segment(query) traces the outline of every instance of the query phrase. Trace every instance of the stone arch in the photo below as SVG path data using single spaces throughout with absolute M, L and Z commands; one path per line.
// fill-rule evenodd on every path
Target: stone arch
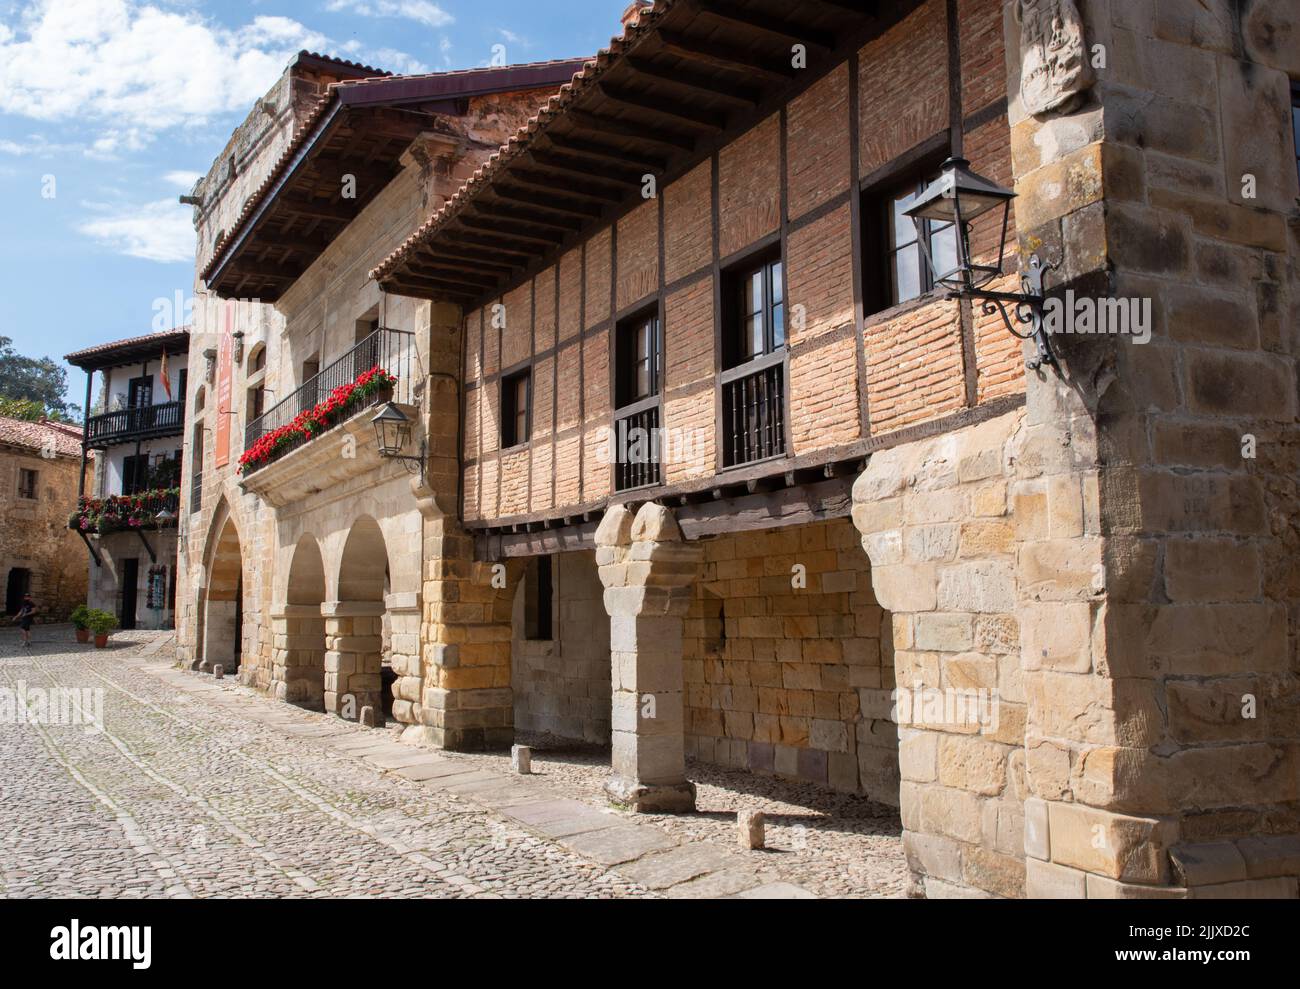
M 326 641 L 322 609 L 326 596 L 325 568 L 319 545 L 311 535 L 303 534 L 295 545 L 288 570 L 285 604 L 273 615 L 274 639 L 272 689 L 277 698 L 313 710 L 324 710 L 325 661 Z
M 244 586 L 240 535 L 224 497 L 213 514 L 203 557 L 204 580 L 201 591 L 200 612 L 202 616 L 200 636 L 201 647 L 196 668 L 210 673 L 215 665 L 223 665 L 223 672 L 234 672 L 242 663 L 243 643 Z
M 386 656 L 391 645 L 391 627 L 386 618 L 390 576 L 389 557 L 382 529 L 372 516 L 360 516 L 350 527 L 341 552 L 335 581 L 336 599 L 322 606 L 326 642 L 323 699 L 325 709 L 350 719 L 358 719 L 365 708 L 371 708 L 377 725 L 392 708 L 392 694 L 384 689 Z M 390 663 L 388 677 L 394 677 Z

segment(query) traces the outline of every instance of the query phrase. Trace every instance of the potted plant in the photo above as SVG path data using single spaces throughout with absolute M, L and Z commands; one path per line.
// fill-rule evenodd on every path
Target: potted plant
M 109 633 L 118 626 L 118 620 L 113 614 L 99 609 L 90 609 L 88 619 L 88 626 L 94 637 L 94 643 L 97 648 L 103 648 L 107 645 Z
M 80 604 L 71 612 L 70 619 L 75 629 L 76 641 L 80 643 L 87 643 L 90 638 L 90 630 L 89 621 L 90 609 L 84 604 Z

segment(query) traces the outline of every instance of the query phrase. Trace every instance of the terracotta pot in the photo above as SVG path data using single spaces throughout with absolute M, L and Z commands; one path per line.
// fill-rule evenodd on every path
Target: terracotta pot
M 90 639 L 90 633 L 89 629 L 77 628 L 75 631 L 76 641 L 80 643 L 87 643 Z
M 103 634 L 96 634 L 94 637 L 94 645 L 98 648 L 103 648 L 107 646 L 109 638 L 109 634 L 105 633 Z

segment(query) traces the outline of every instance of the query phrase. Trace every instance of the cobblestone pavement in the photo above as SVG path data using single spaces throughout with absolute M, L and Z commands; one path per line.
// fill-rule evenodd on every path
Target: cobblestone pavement
M 69 627 L 37 627 L 32 651 L 21 650 L 16 633 L 0 631 L 0 689 L 72 687 L 102 691 L 103 731 L 67 724 L 0 724 L 0 896 L 353 897 L 898 896 L 906 881 L 895 815 L 876 805 L 753 777 L 694 766 L 700 785 L 699 814 L 650 818 L 611 811 L 599 794 L 608 766 L 600 755 L 544 748 L 534 756 L 535 777 L 510 776 L 507 756 L 443 753 L 394 743 L 393 736 L 276 702 L 233 681 L 170 669 L 159 633 L 118 633 L 107 651 L 74 644 Z M 736 845 L 733 811 L 742 805 L 774 813 L 767 852 L 741 852 Z M 77 701 L 92 711 L 96 694 Z

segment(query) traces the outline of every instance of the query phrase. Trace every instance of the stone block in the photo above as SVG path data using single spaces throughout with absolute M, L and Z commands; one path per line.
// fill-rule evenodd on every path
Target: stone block
M 1086 881 L 1087 873 L 1053 863 L 1030 858 L 1025 860 L 1025 888 L 1026 896 L 1031 899 L 1084 899 L 1087 895 Z
M 526 746 L 516 744 L 511 746 L 511 768 L 516 774 L 525 775 L 531 774 L 531 748 Z
M 1055 802 L 1048 806 L 1052 858 L 1055 862 L 1118 880 L 1167 886 L 1169 880 L 1169 847 L 1176 830 L 1171 823 L 1157 819 L 1130 817 L 1080 805 Z
M 737 824 L 738 842 L 741 848 L 747 850 L 762 850 L 765 846 L 765 817 L 761 811 L 751 810 L 739 810 L 737 814 Z

